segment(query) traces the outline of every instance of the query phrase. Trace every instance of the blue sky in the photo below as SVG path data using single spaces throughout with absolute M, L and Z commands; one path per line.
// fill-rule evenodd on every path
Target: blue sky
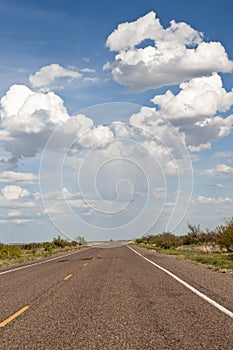
M 167 26 L 172 19 L 189 23 L 196 29 L 204 32 L 207 38 L 222 42 L 231 58 L 233 54 L 233 45 L 231 37 L 232 27 L 231 21 L 232 5 L 230 1 L 225 0 L 221 2 L 208 0 L 204 2 L 198 1 L 187 3 L 181 0 L 177 1 L 134 1 L 133 6 L 122 0 L 112 4 L 108 1 L 94 2 L 85 2 L 69 1 L 69 5 L 63 1 L 48 1 L 0 1 L 0 14 L 1 36 L 0 40 L 2 51 L 0 62 L 2 79 L 4 83 L 0 87 L 1 96 L 12 83 L 26 83 L 28 79 L 28 74 L 37 71 L 39 67 L 55 62 L 63 66 L 72 65 L 80 67 L 86 67 L 85 57 L 90 59 L 89 65 L 95 69 L 103 76 L 102 65 L 113 55 L 105 47 L 105 39 L 119 23 L 134 20 L 152 10 L 156 12 L 164 25 Z M 113 86 L 104 86 L 93 94 L 94 103 L 110 102 L 121 100 L 135 102 L 135 97 L 125 94 L 125 90 L 113 83 Z M 67 107 L 74 111 L 90 106 L 90 101 L 86 96 L 93 87 L 81 87 L 76 85 L 66 96 L 64 91 L 63 93 L 67 100 Z M 150 99 L 153 95 L 152 91 L 136 98 L 142 104 L 147 95 Z M 227 77 L 225 77 L 227 87 L 232 88 Z
M 1 52 L 0 61 L 0 81 L 1 115 L 0 138 L 1 146 L 0 173 L 0 241 L 9 242 L 47 240 L 55 236 L 59 230 L 72 238 L 82 233 L 89 239 L 107 239 L 139 236 L 148 232 L 158 232 L 169 229 L 178 234 L 185 233 L 188 222 L 211 228 L 222 223 L 222 218 L 232 216 L 233 192 L 232 184 L 233 168 L 233 143 L 232 139 L 233 111 L 233 65 L 232 16 L 233 4 L 229 1 L 198 1 L 193 2 L 164 0 L 127 2 L 91 1 L 0 1 Z M 98 191 L 92 186 L 95 179 L 90 174 L 96 174 Z M 146 175 L 145 184 L 141 177 L 143 170 Z M 60 170 L 64 168 L 61 185 Z M 39 185 L 39 174 L 40 162 L 42 166 Z M 42 205 L 40 190 L 45 206 Z M 164 122 L 159 124 L 160 117 Z

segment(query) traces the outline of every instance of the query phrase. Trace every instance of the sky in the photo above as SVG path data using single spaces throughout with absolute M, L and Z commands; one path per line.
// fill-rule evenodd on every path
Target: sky
M 233 5 L 230 0 L 194 1 L 174 0 L 116 1 L 76 1 L 0 0 L 1 53 L 0 64 L 0 242 L 25 242 L 50 240 L 60 233 L 71 240 L 82 234 L 87 240 L 129 239 L 147 234 L 169 231 L 179 235 L 187 233 L 187 223 L 200 225 L 202 229 L 213 229 L 232 216 L 233 200 L 233 142 L 232 137 L 233 115 L 233 66 L 232 15 Z

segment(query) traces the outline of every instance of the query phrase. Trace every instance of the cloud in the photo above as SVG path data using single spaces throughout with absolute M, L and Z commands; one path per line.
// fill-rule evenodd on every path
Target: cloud
M 218 152 L 214 153 L 212 157 L 215 158 L 233 158 L 233 151 L 225 151 L 223 152 Z
M 217 73 L 213 73 L 211 76 L 207 77 L 194 78 L 187 82 L 180 84 L 180 91 L 175 95 L 168 89 L 164 95 L 156 95 L 152 100 L 153 103 L 159 106 L 159 109 L 164 117 L 170 120 L 178 120 L 183 119 L 182 123 L 190 123 L 190 121 L 201 121 L 207 118 L 215 116 L 217 112 L 227 112 L 233 104 L 233 88 L 229 93 L 224 89 L 221 78 Z
M 69 69 L 63 67 L 58 64 L 53 64 L 42 67 L 39 71 L 34 74 L 29 76 L 29 80 L 32 86 L 32 87 L 37 88 L 45 87 L 51 84 L 55 79 L 62 78 L 80 79 L 83 75 L 81 73 L 75 70 Z
M 19 224 L 23 224 L 27 223 L 32 222 L 35 220 L 33 219 L 16 219 L 12 220 L 12 222 L 19 225 Z
M 199 174 L 210 176 L 212 177 L 212 176 L 220 178 L 230 178 L 233 174 L 233 167 L 231 167 L 225 164 L 220 164 L 216 166 L 216 168 L 209 169 L 207 170 L 199 171 Z
M 163 198 L 162 199 L 165 197 L 167 190 L 166 188 L 160 187 L 161 188 L 156 188 L 152 193 L 152 195 L 156 198 L 161 198 L 159 199 Z
M 129 121 L 131 126 L 139 129 L 142 134 L 145 138 L 143 144 L 146 148 L 151 154 L 155 154 L 162 162 L 162 164 L 167 164 L 168 167 L 172 162 L 174 165 L 174 161 L 169 161 L 170 156 L 174 157 L 175 162 L 180 158 L 181 160 L 184 155 L 185 147 L 183 136 L 183 134 L 179 134 L 175 128 L 168 122 L 162 118 L 160 113 L 154 109 L 146 107 L 142 107 L 140 111 L 136 113 L 131 116 Z M 164 161 L 161 160 L 164 158 Z
M 30 200 L 31 201 L 24 201 L 29 197 L 23 197 L 16 199 L 7 199 L 2 196 L 0 196 L 0 206 L 1 210 L 6 209 L 21 209 L 25 210 L 29 209 L 29 210 L 32 215 L 36 213 L 32 213 L 32 209 L 36 208 L 35 202 Z M 19 199 L 21 200 L 23 201 L 19 201 Z
M 53 92 L 46 93 L 33 91 L 24 85 L 13 85 L 7 92 L 5 96 L 1 98 L 1 107 L 0 114 L 1 118 L 0 131 L 0 140 L 4 145 L 5 150 L 11 153 L 16 166 L 18 160 L 22 157 L 33 157 L 42 150 L 51 134 L 57 127 L 62 125 L 60 138 L 57 142 L 56 147 L 62 147 L 63 139 L 65 134 L 66 139 L 76 137 L 81 133 L 88 129 L 93 125 L 93 121 L 83 115 L 78 115 L 70 116 L 67 111 L 61 98 Z
M 221 78 L 217 73 L 213 73 L 211 76 L 191 79 L 190 81 L 180 84 L 180 90 L 176 95 L 168 89 L 164 95 L 157 95 L 151 100 L 156 106 L 157 111 L 163 119 L 168 119 L 180 132 L 184 134 L 186 143 L 191 152 L 198 152 L 211 149 L 211 141 L 220 139 L 230 134 L 233 126 L 233 115 L 222 117 L 218 116 L 218 112 L 228 112 L 233 104 L 233 90 L 227 92 L 223 87 Z
M 179 154 L 178 150 L 182 143 L 184 148 L 186 144 L 189 151 L 196 152 L 212 148 L 209 139 L 214 136 L 212 134 L 207 138 L 208 135 L 203 134 L 199 131 L 199 127 L 191 124 L 186 127 L 183 125 L 182 121 L 174 127 L 169 121 L 167 122 L 164 121 L 169 118 L 164 118 L 164 115 L 161 111 L 154 108 L 142 107 L 139 113 L 132 115 L 130 119 L 130 124 L 132 125 L 146 130 L 163 143 L 170 149 L 172 154 Z
M 1 123 L 6 132 L 21 132 L 27 134 L 31 133 L 36 134 L 42 131 L 46 125 L 55 125 L 64 122 L 68 117 L 67 111 L 63 104 L 63 100 L 53 92 L 46 93 L 36 92 L 33 91 L 24 85 L 13 85 L 1 100 Z
M 95 83 L 99 82 L 99 78 L 95 77 L 86 77 L 82 80 L 85 82 Z
M 33 157 L 42 150 L 52 132 L 59 127 L 57 134 L 57 141 L 52 145 L 57 152 L 71 140 L 75 139 L 87 131 L 86 135 L 79 140 L 79 148 L 92 148 L 102 144 L 102 148 L 114 138 L 113 134 L 122 135 L 126 132 L 127 137 L 134 137 L 135 133 L 116 122 L 112 124 L 111 128 L 104 126 L 93 128 L 93 121 L 83 115 L 70 116 L 67 111 L 61 98 L 53 92 L 34 91 L 24 85 L 13 85 L 1 100 L 1 108 L 0 112 L 1 118 L 0 140 L 4 144 L 5 150 L 11 153 L 11 161 L 5 158 L 0 162 L 12 169 L 16 166 L 19 159 L 23 157 Z M 224 111 L 229 109 L 232 103 L 232 92 L 227 93 L 223 87 L 221 79 L 216 73 L 209 77 L 197 78 L 180 85 L 180 91 L 175 96 L 170 90 L 165 94 L 154 97 L 155 108 L 142 108 L 140 112 L 130 117 L 130 124 L 148 131 L 165 142 L 172 150 L 177 140 L 177 136 L 185 142 L 191 152 L 195 152 L 210 149 L 212 140 L 217 140 L 227 135 L 231 132 L 233 121 L 233 115 L 225 118 L 213 115 L 217 110 Z M 163 122 L 164 118 L 171 121 L 177 130 L 177 135 L 169 140 L 167 125 Z M 149 140 L 147 135 L 147 139 L 144 145 L 153 152 L 156 147 L 153 140 Z M 171 162 L 167 162 L 166 170 L 175 171 Z M 208 106 L 204 112 L 201 107 L 203 105 Z M 157 156 L 159 147 L 157 147 L 156 154 Z
M 9 210 L 8 212 L 8 216 L 11 217 L 17 217 L 21 216 L 22 212 L 18 210 Z
M 30 192 L 24 188 L 23 188 L 19 186 L 13 185 L 8 185 L 10 186 L 5 186 L 5 187 L 1 189 L 1 191 L 3 195 L 4 199 L 9 200 L 17 200 L 21 198 L 28 197 L 30 194 Z
M 219 140 L 231 134 L 233 123 L 233 114 L 225 118 L 219 117 L 210 118 L 201 123 L 196 123 L 192 125 L 182 126 L 179 127 L 180 132 L 185 132 L 186 142 L 188 146 L 196 146 L 203 145 L 206 141 L 206 145 L 205 149 L 209 149 L 208 142 Z M 202 146 L 201 150 L 204 148 Z M 192 150 L 192 148 L 189 149 Z
M 211 146 L 210 142 L 208 142 L 204 144 L 200 144 L 197 146 L 189 145 L 188 147 L 189 151 L 194 152 L 200 152 L 202 151 L 211 149 Z
M 87 68 L 84 68 L 80 69 L 81 72 L 86 73 L 96 73 L 96 70 L 91 68 L 85 67 Z
M 8 169 L 14 169 L 17 162 L 17 159 L 15 158 L 1 157 L 0 160 L 0 165 L 1 165 Z M 1 135 L 1 131 L 0 134 Z M 0 137 L 1 139 L 1 136 Z
M 5 171 L 0 173 L 0 183 L 18 183 L 30 185 L 36 183 L 38 180 L 38 176 L 34 174 L 30 173 L 17 172 L 9 171 Z
M 216 183 L 218 184 L 211 184 L 207 185 L 207 187 L 218 188 L 224 188 L 224 185 L 220 184 Z
M 18 224 L 24 224 L 29 222 L 33 222 L 35 220 L 31 219 L 15 219 L 11 220 L 7 219 L 9 220 L 5 219 L 0 219 L 0 223 L 4 224 L 6 223 L 10 223 L 8 222 Z
M 145 120 L 150 124 L 151 115 L 156 112 L 151 109 L 144 108 L 140 112 L 140 118 L 136 119 L 136 114 L 131 117 L 129 124 L 118 122 L 91 128 L 79 138 L 62 166 L 66 169 L 63 179 L 63 185 L 71 191 L 75 189 L 81 193 L 83 200 L 79 198 L 70 199 L 66 194 L 62 193 L 57 197 L 48 198 L 48 188 L 56 186 L 59 190 L 60 182 L 57 177 L 60 173 L 60 168 L 56 167 L 60 162 L 53 158 L 46 152 L 42 165 L 41 188 L 48 209 L 48 213 L 60 220 L 62 212 L 64 215 L 64 197 L 75 213 L 80 211 L 85 213 L 92 208 L 95 212 L 92 216 L 93 220 L 102 220 L 106 225 L 110 217 L 106 218 L 106 223 L 102 215 L 116 213 L 131 217 L 137 214 L 144 203 L 156 201 L 156 205 L 163 208 L 164 196 L 151 196 L 155 188 L 166 186 L 167 178 L 179 177 L 181 188 L 176 197 L 181 196 L 186 190 L 188 184 L 188 194 L 191 190 L 190 184 L 191 162 L 187 154 L 179 148 L 185 148 L 183 142 L 179 140 L 179 136 L 168 122 L 160 119 L 154 120 L 153 130 L 150 128 L 142 127 L 134 121 Z M 184 211 L 189 199 L 185 200 L 183 195 L 181 205 Z M 143 200 L 138 200 L 138 193 L 144 194 Z M 59 157 L 63 160 L 63 152 Z M 185 184 L 184 176 L 187 180 Z M 50 177 L 50 168 L 52 173 Z
M 55 191 L 51 192 L 43 193 L 43 199 L 46 204 L 46 208 L 43 211 L 43 213 L 48 215 L 51 217 L 58 216 L 65 216 L 67 213 L 67 205 L 73 208 L 73 210 L 77 209 L 77 208 L 81 211 L 85 211 L 90 210 L 88 206 L 81 196 L 79 192 L 75 193 L 71 193 L 67 188 L 63 188 L 59 191 Z
M 199 203 L 208 205 L 211 204 L 218 204 L 233 203 L 233 199 L 228 197 L 223 197 L 215 198 L 211 197 L 199 196 L 197 199 Z
M 5 223 L 20 223 L 16 220 L 23 220 L 23 222 L 36 221 L 44 219 L 42 203 L 40 199 L 36 200 L 35 195 L 29 192 L 26 188 L 16 185 L 7 185 L 1 189 L 0 194 L 1 192 L 0 199 L 0 205 L 1 211 L 0 220 L 6 220 Z
M 101 148 L 106 147 L 106 146 L 113 138 L 113 134 L 109 127 L 101 125 L 92 129 L 87 133 L 85 134 L 80 138 L 79 143 L 82 147 L 91 149 L 92 148 L 100 147 Z
M 130 23 L 126 22 L 118 25 L 117 29 L 115 29 L 113 33 L 111 33 L 107 39 L 106 44 L 110 49 L 112 51 L 120 51 L 134 48 L 146 39 L 150 39 L 154 41 L 162 40 L 167 39 L 175 39 L 185 44 L 190 45 L 193 43 L 197 43 L 201 42 L 202 34 L 193 29 L 188 25 L 182 22 L 181 23 L 177 23 L 171 20 L 170 27 L 165 30 L 160 23 L 160 20 L 156 16 L 155 12 L 152 11 L 144 16 L 139 18 L 135 21 Z
M 197 31 L 187 24 L 183 22 L 176 23 L 173 19 L 168 28 L 164 28 L 161 24 L 153 11 L 131 23 L 126 22 L 119 25 L 107 38 L 106 45 L 111 51 L 118 51 L 115 57 L 114 63 L 108 63 L 103 66 L 104 70 L 111 69 L 113 78 L 116 82 L 124 85 L 129 86 L 131 90 L 140 91 L 163 86 L 177 84 L 181 82 L 192 78 L 210 75 L 214 72 L 231 72 L 233 69 L 233 61 L 228 59 L 226 51 L 220 42 L 205 42 L 203 39 L 203 34 Z

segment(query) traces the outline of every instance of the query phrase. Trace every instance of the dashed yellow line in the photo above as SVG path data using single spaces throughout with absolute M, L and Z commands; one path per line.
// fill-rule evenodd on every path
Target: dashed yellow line
M 10 322 L 19 316 L 27 310 L 29 309 L 29 306 L 26 306 L 24 307 L 14 314 L 2 322 L 0 324 L 0 328 L 4 327 Z
M 64 279 L 65 281 L 69 279 L 74 275 L 72 274 L 67 275 Z

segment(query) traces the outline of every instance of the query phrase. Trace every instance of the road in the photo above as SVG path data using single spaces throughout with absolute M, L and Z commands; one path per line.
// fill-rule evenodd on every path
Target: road
M 134 247 L 135 251 L 126 246 L 111 249 L 95 248 L 85 249 L 71 255 L 60 257 L 45 263 L 14 270 L 0 269 L 0 350 L 28 349 L 33 350 L 91 350 L 97 349 L 120 350 L 129 349 L 133 350 L 198 349 L 233 349 L 233 320 L 231 316 L 233 311 L 233 275 L 229 273 L 221 273 L 208 270 L 205 266 Z M 223 307 L 222 311 L 195 293 L 166 272 L 169 271 L 193 288 Z M 146 257 L 149 261 L 138 255 L 137 252 Z M 162 271 L 159 266 L 167 270 Z M 223 311 L 228 310 L 229 315 Z

